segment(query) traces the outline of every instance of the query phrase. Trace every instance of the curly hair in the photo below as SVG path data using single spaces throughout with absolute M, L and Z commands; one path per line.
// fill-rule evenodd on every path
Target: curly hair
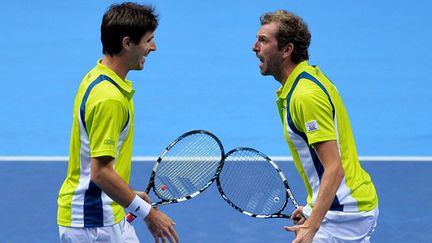
M 260 18 L 261 24 L 262 25 L 273 23 L 274 22 L 279 24 L 279 30 L 277 35 L 278 47 L 280 50 L 290 43 L 294 44 L 294 49 L 292 55 L 292 61 L 295 63 L 299 63 L 302 61 L 309 59 L 309 55 L 308 50 L 311 40 L 311 35 L 306 24 L 303 19 L 297 16 L 290 12 L 283 10 L 279 10 L 263 14 Z

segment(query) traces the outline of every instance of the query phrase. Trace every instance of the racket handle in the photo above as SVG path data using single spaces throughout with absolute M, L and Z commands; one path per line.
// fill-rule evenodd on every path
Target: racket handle
M 126 216 L 126 218 L 127 222 L 131 223 L 132 222 L 135 220 L 136 216 L 131 213 L 128 213 Z

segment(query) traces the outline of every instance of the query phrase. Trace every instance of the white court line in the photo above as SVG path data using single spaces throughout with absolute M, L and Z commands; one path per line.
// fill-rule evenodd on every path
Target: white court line
M 359 156 L 360 161 L 365 162 L 432 162 L 432 156 Z M 0 156 L 0 162 L 67 162 L 68 158 L 67 156 Z M 132 161 L 137 162 L 156 162 L 158 157 L 154 156 L 136 156 L 132 158 Z M 291 156 L 270 156 L 274 161 L 279 162 L 292 162 L 293 160 Z
M 432 156 L 359 156 L 359 160 L 363 162 L 432 162 Z M 274 160 L 280 162 L 292 162 L 293 160 L 291 156 L 269 156 Z
M 66 162 L 68 161 L 68 157 L 66 156 L 0 156 L 0 162 L 52 162 Z M 138 157 L 133 157 L 132 160 L 138 162 L 149 162 L 156 161 L 158 157 L 148 156 L 142 156 Z

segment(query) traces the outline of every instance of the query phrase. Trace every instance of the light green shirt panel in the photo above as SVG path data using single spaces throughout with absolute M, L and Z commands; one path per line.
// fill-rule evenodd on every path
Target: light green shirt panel
M 128 117 L 128 99 L 127 101 L 120 90 L 108 81 L 104 81 L 96 85 L 93 89 L 86 104 L 86 118 L 85 116 L 87 131 L 89 136 L 91 157 L 110 156 L 116 159 L 120 133 L 126 124 Z
M 298 84 L 292 95 L 290 107 L 291 116 L 293 120 L 295 127 L 306 135 L 308 140 L 308 144 L 311 145 L 315 143 L 337 139 L 333 117 L 333 108 L 326 93 L 317 85 L 313 82 L 307 79 L 301 79 Z
M 86 122 L 88 129 L 90 145 L 90 152 L 92 157 L 109 156 L 116 158 L 120 132 L 127 122 L 127 110 L 122 103 L 116 100 L 106 100 L 96 104 L 91 108 Z

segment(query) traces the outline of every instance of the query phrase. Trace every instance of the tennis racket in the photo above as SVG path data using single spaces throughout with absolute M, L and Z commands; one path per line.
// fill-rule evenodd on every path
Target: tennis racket
M 210 132 L 203 130 L 193 130 L 182 135 L 176 139 L 162 152 L 154 166 L 145 192 L 148 194 L 152 188 L 159 201 L 152 203 L 152 207 L 185 201 L 195 197 L 209 187 L 216 178 L 220 172 L 223 164 L 224 151 L 223 146 L 219 139 Z M 136 216 L 129 212 L 126 218 L 130 223 L 134 220 Z
M 223 168 L 216 180 L 218 189 L 224 200 L 236 210 L 248 216 L 259 218 L 290 218 L 292 215 L 281 213 L 286 207 L 289 199 L 296 209 L 298 204 L 292 193 L 285 176 L 279 167 L 269 157 L 255 149 L 240 147 L 230 151 L 225 155 Z

